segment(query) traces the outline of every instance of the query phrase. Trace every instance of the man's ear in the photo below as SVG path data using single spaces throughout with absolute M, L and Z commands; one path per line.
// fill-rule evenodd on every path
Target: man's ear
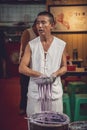
M 52 23 L 51 25 L 51 29 L 52 31 L 55 27 L 55 23 Z

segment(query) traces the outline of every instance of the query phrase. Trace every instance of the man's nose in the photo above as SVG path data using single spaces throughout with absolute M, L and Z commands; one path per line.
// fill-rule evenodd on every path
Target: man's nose
M 40 21 L 39 26 L 40 27 L 42 27 L 42 23 Z

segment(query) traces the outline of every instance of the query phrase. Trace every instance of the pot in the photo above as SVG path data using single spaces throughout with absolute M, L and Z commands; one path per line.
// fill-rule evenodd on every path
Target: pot
M 87 130 L 87 121 L 75 121 L 77 122 L 73 122 L 69 124 L 69 130 Z
M 50 112 L 48 111 L 46 112 L 45 110 L 45 112 L 33 114 L 29 119 L 29 126 L 30 126 L 29 130 L 68 130 L 69 126 L 69 121 L 70 121 L 68 116 L 67 115 L 54 112 Z

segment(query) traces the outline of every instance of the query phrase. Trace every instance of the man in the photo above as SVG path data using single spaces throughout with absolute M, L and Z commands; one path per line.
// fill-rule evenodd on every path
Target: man
M 6 68 L 7 56 L 7 54 L 5 46 L 5 35 L 3 31 L 4 30 L 0 30 L 0 78 L 6 78 L 7 77 L 7 73 L 6 70 L 7 72 Z
M 62 89 L 62 85 L 60 77 L 61 76 L 67 71 L 66 54 L 65 47 L 66 43 L 58 38 L 52 35 L 51 32 L 53 28 L 55 23 L 53 15 L 51 13 L 44 11 L 45 12 L 40 12 L 37 16 L 37 20 L 36 25 L 39 35 L 39 37 L 38 37 L 33 40 L 29 42 L 25 50 L 25 52 L 23 58 L 19 67 L 19 72 L 24 74 L 28 76 L 30 76 L 30 80 L 28 88 L 28 92 L 27 97 L 28 95 L 27 106 L 27 115 L 28 117 L 33 114 L 36 113 L 41 112 L 40 100 L 37 99 L 39 99 L 38 86 L 35 81 L 34 79 L 44 75 L 48 77 L 52 76 L 56 78 L 53 84 L 52 85 L 52 111 L 59 112 L 63 112 L 63 107 L 62 96 L 63 92 Z M 30 67 L 27 66 L 30 64 Z
M 27 96 L 28 86 L 29 80 L 29 76 L 23 75 L 25 74 L 20 74 L 20 81 L 21 93 L 20 106 L 20 110 L 19 114 L 22 115 L 26 114 L 26 110 L 27 100 Z M 38 35 L 36 28 L 36 19 L 33 24 L 32 28 L 31 28 L 24 30 L 24 31 L 21 37 L 21 41 L 20 52 L 19 61 L 21 61 L 22 57 L 23 57 L 26 46 L 29 41 L 37 37 Z

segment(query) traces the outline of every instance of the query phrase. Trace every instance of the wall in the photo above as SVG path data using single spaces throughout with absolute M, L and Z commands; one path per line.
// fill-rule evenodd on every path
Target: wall
M 47 5 L 42 4 L 38 5 L 38 4 L 33 5 L 31 4 L 24 4 L 26 5 L 22 4 L 17 4 L 19 5 L 15 4 L 1 4 L 0 7 L 0 22 L 14 22 L 14 23 L 18 21 L 25 21 L 25 22 L 29 21 L 30 25 L 32 24 L 35 18 L 39 12 L 45 10 L 46 6 Z M 39 5 L 39 9 L 38 7 Z
M 86 44 L 87 40 L 87 33 L 67 33 L 63 34 L 62 33 L 58 34 L 53 34 L 56 36 L 66 41 L 67 42 L 67 46 L 66 47 L 67 51 L 72 59 L 72 52 L 74 48 L 77 48 L 78 50 L 78 54 L 80 59 L 81 58 L 84 60 L 83 65 L 87 65 L 87 42 Z M 77 4 L 87 4 L 87 0 L 76 0 L 78 1 L 74 0 L 55 0 L 57 1 L 52 0 L 48 1 L 50 0 L 47 0 L 47 6 L 46 6 L 48 10 L 48 6 L 51 5 L 58 5 L 56 4 L 60 5 L 65 4 L 63 5 L 72 4 L 70 5 Z

